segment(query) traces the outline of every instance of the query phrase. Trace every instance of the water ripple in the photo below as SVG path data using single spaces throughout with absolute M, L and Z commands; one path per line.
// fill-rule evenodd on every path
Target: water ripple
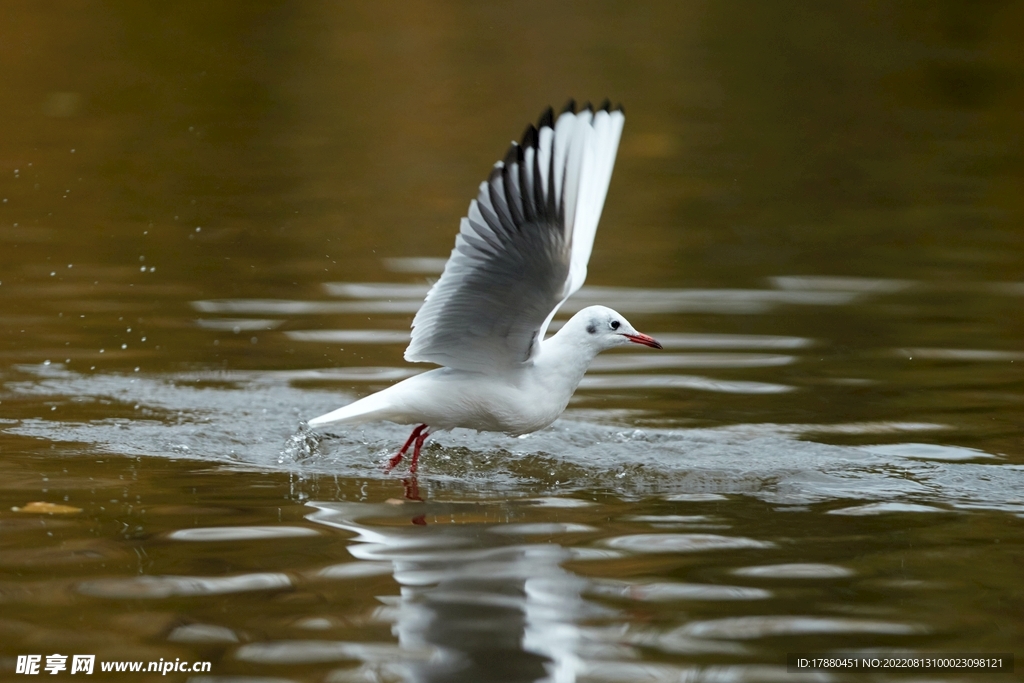
M 732 549 L 759 548 L 759 549 L 775 547 L 774 543 L 741 537 L 731 537 L 709 534 L 636 534 L 606 539 L 603 543 L 612 548 L 638 553 L 668 553 L 697 552 Z
M 327 282 L 322 285 L 326 292 L 333 296 L 362 299 L 375 299 L 412 298 L 422 301 L 430 289 L 430 285 L 397 283 L 361 283 Z
M 408 331 L 394 330 L 346 330 L 306 330 L 284 331 L 285 336 L 293 341 L 325 343 L 371 344 L 407 344 L 411 336 Z
M 588 375 L 583 378 L 579 388 L 590 390 L 647 388 L 680 388 L 725 393 L 748 394 L 776 394 L 794 391 L 795 387 L 785 385 L 759 382 L 718 380 L 705 377 L 681 375 L 624 375 Z
M 394 570 L 392 562 L 388 561 L 357 561 L 337 564 L 322 568 L 316 573 L 317 577 L 332 579 L 349 579 L 392 574 Z
M 1024 352 L 997 350 L 973 349 L 912 348 L 893 349 L 892 354 L 902 358 L 906 357 L 923 359 L 987 362 L 1000 362 L 1024 360 Z
M 779 615 L 775 616 L 754 616 L 725 618 L 690 622 L 680 629 L 680 634 L 701 638 L 748 639 L 794 635 L 825 634 L 852 634 L 907 635 L 924 633 L 928 630 L 920 625 L 894 622 L 831 617 Z
M 392 644 L 337 641 L 295 640 L 293 641 L 274 641 L 246 644 L 237 649 L 234 654 L 235 658 L 244 661 L 263 664 L 306 664 L 348 660 L 381 662 L 389 661 L 429 660 L 438 657 L 442 652 L 438 649 L 415 649 Z
M 590 365 L 590 369 L 599 371 L 668 368 L 737 368 L 786 366 L 793 363 L 798 359 L 791 355 L 771 354 L 715 353 L 693 354 L 680 354 L 666 353 L 656 354 L 616 353 L 596 357 Z
M 315 536 L 320 534 L 315 530 L 303 527 L 275 526 L 239 526 L 237 527 L 213 527 L 182 529 L 169 533 L 168 538 L 181 541 L 222 541 L 255 540 Z
M 157 598 L 216 595 L 251 591 L 274 590 L 292 587 L 292 581 L 288 575 L 281 573 L 255 573 L 225 577 L 155 576 L 143 576 L 120 579 L 101 579 L 85 581 L 78 584 L 77 589 L 80 593 L 95 597 L 123 599 Z
M 231 629 L 220 626 L 208 624 L 188 624 L 175 628 L 168 636 L 168 641 L 186 643 L 239 643 L 238 635 Z
M 667 349 L 699 348 L 722 349 L 799 349 L 814 346 L 814 340 L 803 337 L 770 335 L 738 334 L 659 333 L 658 333 L 652 335 Z
M 753 566 L 734 569 L 731 574 L 745 577 L 779 579 L 825 579 L 846 578 L 852 576 L 856 573 L 845 567 L 835 565 L 815 563 L 790 563 L 782 564 Z
M 890 279 L 859 277 L 814 276 L 775 276 L 768 279 L 772 285 L 780 289 L 791 290 L 812 290 L 841 291 L 871 293 L 891 293 L 906 290 L 916 285 L 916 281 L 901 279 Z
M 570 523 L 547 522 L 547 523 L 506 524 L 489 528 L 489 532 L 507 535 L 548 535 L 574 533 L 597 532 L 597 528 L 586 524 Z
M 950 461 L 964 461 L 978 459 L 996 457 L 979 449 L 964 447 L 917 443 L 884 444 L 883 445 L 863 446 L 864 450 L 877 454 L 929 460 Z
M 827 514 L 854 516 L 872 516 L 885 514 L 908 513 L 946 513 L 952 511 L 932 506 L 899 502 L 885 502 L 883 503 L 875 503 L 833 510 L 829 510 Z
M 202 329 L 221 331 L 229 331 L 234 333 L 238 333 L 244 331 L 259 331 L 272 330 L 281 326 L 286 321 L 282 320 L 261 319 L 219 318 L 221 319 L 201 319 L 195 319 L 195 324 Z
M 710 584 L 680 583 L 650 583 L 642 584 L 607 581 L 590 586 L 588 593 L 603 597 L 625 598 L 642 602 L 707 601 L 758 600 L 772 598 L 772 592 L 763 589 L 737 586 Z
M 280 315 L 303 315 L 361 313 L 406 314 L 415 313 L 421 305 L 421 301 L 412 299 L 395 301 L 381 300 L 366 300 L 346 302 L 285 300 L 277 299 L 217 299 L 191 301 L 192 307 L 199 312 L 217 314 Z

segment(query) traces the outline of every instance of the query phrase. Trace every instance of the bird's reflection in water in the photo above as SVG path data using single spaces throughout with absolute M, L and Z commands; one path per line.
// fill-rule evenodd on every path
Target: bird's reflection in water
M 411 474 L 409 477 L 402 479 L 404 491 L 404 498 L 409 501 L 418 502 L 424 502 L 420 494 L 418 479 L 415 474 Z M 422 518 L 422 516 L 413 519 L 413 523 L 418 524 L 425 524 L 425 521 L 415 521 Z
M 610 613 L 580 597 L 587 582 L 560 567 L 572 554 L 558 544 L 521 544 L 518 536 L 492 532 L 503 525 L 479 523 L 435 523 L 471 516 L 449 505 L 431 504 L 429 526 L 393 525 L 395 520 L 408 515 L 408 506 L 337 503 L 311 503 L 318 510 L 308 516 L 311 521 L 357 533 L 348 550 L 361 561 L 391 561 L 394 577 L 400 586 L 400 595 L 380 598 L 393 609 L 387 611 L 403 657 L 387 666 L 391 674 L 409 681 L 459 682 L 573 680 L 580 653 L 580 633 L 575 623 L 582 618 Z M 379 664 L 367 661 L 365 666 L 379 670 Z M 473 518 L 481 519 L 479 508 Z

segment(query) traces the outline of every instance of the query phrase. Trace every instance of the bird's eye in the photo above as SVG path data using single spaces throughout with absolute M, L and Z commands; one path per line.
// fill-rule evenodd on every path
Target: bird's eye
M 610 323 L 610 325 L 613 330 L 617 330 L 620 326 L 621 323 L 619 321 L 615 320 Z

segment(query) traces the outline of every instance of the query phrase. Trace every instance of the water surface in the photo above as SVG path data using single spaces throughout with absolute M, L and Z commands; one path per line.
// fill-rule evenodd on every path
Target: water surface
M 30 6 L 2 10 L 0 163 L 0 667 L 13 677 L 18 655 L 96 654 L 98 661 L 210 661 L 210 672 L 158 677 L 194 681 L 784 681 L 787 652 L 1012 652 L 1024 639 L 1024 454 L 1020 416 L 1024 398 L 1024 245 L 1021 240 L 1019 7 L 1012 4 L 780 4 L 524 5 L 519 12 L 459 2 L 421 9 L 262 2 L 144 8 L 128 2 L 78 6 L 58 15 Z M 457 430 L 430 438 L 417 477 L 381 471 L 409 428 L 386 424 L 309 431 L 303 421 L 426 368 L 402 361 L 411 318 L 444 262 L 468 199 L 512 138 L 549 103 L 609 96 L 627 106 L 627 124 L 586 287 L 564 307 L 553 329 L 578 308 L 602 302 L 666 346 L 601 355 L 558 423 L 522 439 Z M 930 672 L 927 680 L 972 680 L 975 673 Z M 855 680 L 856 676 L 820 672 L 807 680 Z

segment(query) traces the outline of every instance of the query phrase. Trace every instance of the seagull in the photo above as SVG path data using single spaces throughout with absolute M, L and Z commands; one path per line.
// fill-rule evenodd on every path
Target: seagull
M 582 286 L 613 169 L 624 120 L 624 111 L 606 101 L 596 112 L 589 104 L 578 110 L 572 100 L 558 117 L 549 107 L 496 164 L 470 204 L 441 277 L 428 292 L 413 321 L 411 339 L 403 357 L 410 362 L 429 362 L 442 366 L 417 375 L 307 422 L 313 428 L 334 423 L 356 424 L 382 420 L 416 426 L 400 450 L 389 460 L 385 471 L 391 471 L 413 447 L 409 471 L 414 475 L 423 443 L 433 431 L 463 428 L 519 436 L 550 426 L 565 409 L 593 359 L 603 350 L 633 344 L 662 349 L 657 340 L 636 330 L 620 313 L 601 305 L 579 310 L 552 337 L 544 338 L 550 322 L 561 305 Z

